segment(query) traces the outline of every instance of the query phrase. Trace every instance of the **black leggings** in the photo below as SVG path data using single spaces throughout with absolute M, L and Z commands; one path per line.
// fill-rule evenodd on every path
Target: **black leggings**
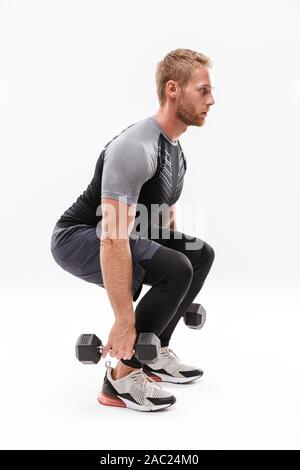
M 146 272 L 143 283 L 152 287 L 141 299 L 135 310 L 137 336 L 142 332 L 154 332 L 160 339 L 162 347 L 168 346 L 172 334 L 178 322 L 200 291 L 212 265 L 215 256 L 213 248 L 204 241 L 173 230 L 160 228 L 159 237 L 154 240 L 161 245 L 151 258 L 139 262 Z M 130 360 L 121 359 L 122 363 L 135 368 L 141 368 L 142 364 L 133 355 Z M 167 232 L 170 238 L 162 238 Z

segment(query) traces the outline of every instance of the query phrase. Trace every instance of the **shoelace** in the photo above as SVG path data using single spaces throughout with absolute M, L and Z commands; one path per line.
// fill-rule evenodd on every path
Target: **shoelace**
M 140 384 L 142 388 L 143 391 L 145 391 L 149 381 L 154 383 L 154 384 L 160 388 L 161 388 L 161 385 L 157 384 L 155 380 L 154 380 L 148 376 L 142 371 L 141 371 L 134 373 L 131 377 L 131 379 L 136 383 Z

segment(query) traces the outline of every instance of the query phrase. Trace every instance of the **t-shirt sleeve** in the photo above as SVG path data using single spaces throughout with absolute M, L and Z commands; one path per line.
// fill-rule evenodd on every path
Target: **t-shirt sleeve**
M 142 185 L 154 175 L 156 170 L 155 165 L 153 160 L 147 152 L 141 142 L 120 141 L 116 140 L 111 142 L 106 151 L 103 168 L 102 178 L 101 197 L 106 197 L 118 200 L 133 205 L 137 204 Z

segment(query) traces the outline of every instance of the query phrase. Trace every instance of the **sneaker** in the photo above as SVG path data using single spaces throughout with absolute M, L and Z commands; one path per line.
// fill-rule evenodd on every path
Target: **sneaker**
M 111 361 L 105 361 L 106 370 L 103 386 L 98 398 L 99 404 L 113 406 L 124 407 L 139 411 L 153 411 L 162 409 L 171 406 L 176 402 L 176 398 L 172 395 L 160 385 L 159 385 L 145 374 L 142 369 L 136 369 L 124 377 L 114 380 L 111 374 L 112 372 Z
M 155 363 L 150 365 L 146 364 L 143 364 L 143 369 L 146 374 L 151 378 L 157 382 L 185 383 L 190 382 L 196 379 L 201 377 L 204 371 L 196 367 L 183 364 L 173 350 L 167 346 L 161 348 L 160 355 L 158 359 Z

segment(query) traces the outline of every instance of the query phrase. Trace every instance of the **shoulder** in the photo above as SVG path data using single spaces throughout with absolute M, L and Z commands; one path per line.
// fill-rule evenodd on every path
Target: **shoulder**
M 145 165 L 152 174 L 157 170 L 157 161 L 158 143 L 159 135 L 151 119 L 149 118 L 145 118 L 129 126 L 123 130 L 115 137 L 111 140 L 107 146 L 105 154 L 105 160 L 109 161 L 118 160 L 130 165 Z

